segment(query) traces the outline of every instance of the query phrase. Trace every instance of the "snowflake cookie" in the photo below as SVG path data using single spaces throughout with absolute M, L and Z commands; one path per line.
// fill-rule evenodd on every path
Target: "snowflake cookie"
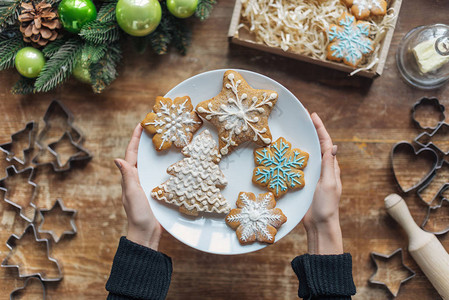
M 227 155 L 236 147 L 240 144 L 247 141 L 253 141 L 257 144 L 262 146 L 270 144 L 272 136 L 268 126 L 268 117 L 278 98 L 278 94 L 272 90 L 253 89 L 238 72 L 230 70 L 224 73 L 222 90 L 218 95 L 211 99 L 201 102 L 197 105 L 196 110 L 200 116 L 208 120 L 218 128 L 220 154 Z
M 220 189 L 227 185 L 227 181 L 218 165 L 221 159 L 216 142 L 208 130 L 205 130 L 193 139 L 191 143 L 182 149 L 182 154 L 187 157 L 168 167 L 167 172 L 171 177 L 165 182 L 153 189 L 151 195 L 154 199 L 178 206 L 180 212 L 189 215 L 196 216 L 201 212 L 229 213 L 230 208 L 226 200 L 222 195 Z
M 351 8 L 352 14 L 358 19 L 365 19 L 371 15 L 385 15 L 387 11 L 387 2 L 384 0 L 345 0 L 347 6 Z
M 330 60 L 339 61 L 343 61 L 344 63 L 353 67 L 357 67 L 362 60 L 363 56 L 370 54 L 373 50 L 373 42 L 369 37 L 369 23 L 361 21 L 356 21 L 355 17 L 349 14 L 345 13 L 338 20 L 338 25 L 334 24 L 330 25 L 328 35 L 330 43 L 327 49 L 327 58 Z
M 243 245 L 257 241 L 269 243 L 274 243 L 276 233 L 278 228 L 287 221 L 287 217 L 283 213 L 281 209 L 275 208 L 276 202 L 272 193 L 259 194 L 257 199 L 254 194 L 249 192 L 240 192 L 236 204 L 237 208 L 232 210 L 226 217 L 225 220 L 228 225 L 235 230 L 239 241 Z
M 294 189 L 302 189 L 305 185 L 304 175 L 303 170 L 307 165 L 309 154 L 299 149 L 292 149 L 291 144 L 282 137 L 279 138 L 279 139 L 267 147 L 255 149 L 254 152 L 255 162 L 258 166 L 254 169 L 252 178 L 253 182 L 266 187 L 278 198 L 285 194 L 289 188 Z
M 155 105 L 153 107 L 153 112 L 148 113 L 144 120 L 141 122 L 141 126 L 150 134 L 154 134 L 153 139 L 153 143 L 157 151 L 161 151 L 170 148 L 173 143 L 178 148 L 185 147 L 192 139 L 193 133 L 201 127 L 202 121 L 199 117 L 193 110 L 190 98 L 187 96 L 174 98 L 173 102 L 170 98 L 158 97 L 157 96 Z

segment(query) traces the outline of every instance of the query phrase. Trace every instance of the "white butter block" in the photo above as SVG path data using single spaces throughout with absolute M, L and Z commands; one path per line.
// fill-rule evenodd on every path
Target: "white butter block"
M 414 47 L 412 51 L 416 59 L 418 65 L 421 72 L 426 73 L 437 70 L 445 64 L 449 62 L 449 56 L 443 56 L 439 54 L 435 51 L 434 45 L 437 38 L 431 39 L 423 42 Z

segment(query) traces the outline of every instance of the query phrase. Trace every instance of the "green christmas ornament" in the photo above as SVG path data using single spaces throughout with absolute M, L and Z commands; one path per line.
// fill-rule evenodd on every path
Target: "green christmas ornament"
M 77 62 L 72 72 L 72 74 L 75 78 L 81 82 L 90 84 L 91 83 L 91 79 L 89 69 L 89 64 L 87 63 L 83 63 Z
M 187 18 L 193 15 L 195 12 L 197 8 L 198 4 L 198 0 L 167 0 L 167 7 L 171 14 L 178 18 Z
M 96 19 L 97 15 L 96 7 L 91 0 L 62 0 L 59 5 L 58 10 L 59 17 L 63 25 L 64 29 L 72 33 L 80 33 L 81 27 L 87 23 Z
M 149 34 L 155 30 L 161 21 L 161 15 L 162 13 L 160 4 L 158 0 L 119 0 L 116 7 L 116 17 L 118 25 L 128 34 L 134 36 L 144 36 Z
M 44 56 L 41 51 L 35 48 L 31 47 L 24 47 L 18 51 L 15 57 L 15 66 L 18 72 L 23 76 L 29 78 L 35 78 L 39 75 L 45 64 L 45 60 Z

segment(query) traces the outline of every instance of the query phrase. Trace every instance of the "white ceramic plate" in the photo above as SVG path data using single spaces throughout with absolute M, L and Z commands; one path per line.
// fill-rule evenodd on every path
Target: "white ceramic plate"
M 196 218 L 186 216 L 178 212 L 178 207 L 171 206 L 151 198 L 150 194 L 153 188 L 167 180 L 171 176 L 166 173 L 167 167 L 184 158 L 178 149 L 172 148 L 161 153 L 157 152 L 152 143 L 152 136 L 144 132 L 140 142 L 138 154 L 138 171 L 142 187 L 147 195 L 154 214 L 160 223 L 169 233 L 182 242 L 201 251 L 218 254 L 240 254 L 255 251 L 268 246 L 257 242 L 251 245 L 241 246 L 238 241 L 235 231 L 225 224 L 224 215 L 201 215 Z M 318 136 L 308 113 L 298 99 L 281 84 L 265 76 L 253 72 L 242 70 L 237 70 L 253 88 L 268 89 L 276 91 L 279 95 L 278 100 L 269 118 L 269 125 L 274 141 L 281 136 L 287 139 L 294 148 L 300 148 L 310 154 L 308 165 L 304 170 L 306 186 L 301 190 L 289 192 L 277 201 L 277 205 L 287 217 L 287 222 L 281 226 L 276 236 L 276 242 L 289 233 L 301 220 L 311 204 L 315 188 L 320 175 L 321 156 Z M 254 162 L 253 151 L 257 146 L 251 142 L 242 145 L 229 155 L 224 157 L 219 165 L 229 183 L 221 192 L 232 208 L 236 208 L 235 203 L 240 190 L 256 193 L 264 193 L 268 191 L 252 183 L 253 170 L 255 166 Z M 165 96 L 172 98 L 188 95 L 191 99 L 194 107 L 200 102 L 216 96 L 222 90 L 222 80 L 225 70 L 214 70 L 197 75 L 184 81 L 168 92 Z M 217 131 L 207 120 L 196 134 L 207 129 L 215 136 L 218 145 Z

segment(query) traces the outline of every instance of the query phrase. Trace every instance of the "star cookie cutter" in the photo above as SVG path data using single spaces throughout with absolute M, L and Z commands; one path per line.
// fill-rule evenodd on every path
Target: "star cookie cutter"
M 440 122 L 438 126 L 430 133 L 426 132 L 424 132 L 418 135 L 414 140 L 415 143 L 422 147 L 433 147 L 438 150 L 441 154 L 448 155 L 449 153 L 449 146 L 448 144 L 447 151 L 445 151 L 439 147 L 432 141 L 433 137 L 440 133 L 440 131 L 444 131 L 443 134 L 449 134 L 449 124 L 448 124 L 444 122 Z
M 46 291 L 45 286 L 41 279 L 38 277 L 29 277 L 24 281 L 24 285 L 21 287 L 14 289 L 10 294 L 10 300 L 15 300 L 17 295 L 19 294 L 24 290 L 26 289 L 30 282 L 31 281 L 38 281 L 42 288 L 42 299 L 45 300 L 46 296 Z
M 390 154 L 391 166 L 393 174 L 395 181 L 402 192 L 406 193 L 420 186 L 427 181 L 430 177 L 434 175 L 438 166 L 438 155 L 436 151 L 431 148 L 425 147 L 420 149 L 416 151 L 414 147 L 410 142 L 402 141 L 395 144 L 392 149 Z M 413 152 L 415 156 L 422 155 L 428 152 L 429 157 L 424 159 L 432 159 L 432 166 L 427 174 L 412 186 L 405 189 L 400 183 L 395 170 L 394 165 L 395 157 L 399 151 L 404 151 L 404 148 L 409 148 L 405 150 Z
M 36 229 L 34 224 L 30 223 L 26 228 L 20 237 L 14 234 L 9 237 L 6 243 L 7 247 L 10 249 L 10 253 L 8 255 L 1 264 L 1 267 L 10 268 L 17 268 L 18 272 L 20 278 L 26 278 L 35 276 L 39 277 L 43 281 L 47 281 L 52 282 L 61 281 L 63 277 L 63 274 L 59 263 L 57 259 L 50 257 L 50 243 L 48 239 L 39 239 L 37 235 Z M 47 259 L 55 263 L 58 270 L 58 276 L 51 278 L 46 277 L 43 272 L 39 272 L 31 274 L 21 274 L 20 270 L 21 266 L 20 264 L 9 264 L 10 255 L 16 245 L 16 242 L 22 239 L 31 229 L 34 235 L 34 240 L 39 243 L 45 243 L 46 245 Z
M 445 228 L 439 231 L 432 231 L 425 229 L 425 227 L 429 221 L 432 211 L 434 211 L 440 209 L 445 206 L 445 205 L 449 207 L 449 200 L 445 198 L 440 199 L 440 203 L 434 206 L 428 206 L 427 213 L 425 218 L 421 226 L 422 229 L 428 232 L 430 232 L 436 235 L 442 235 L 448 232 L 449 232 L 449 222 Z M 449 186 L 446 186 L 443 190 L 443 191 L 449 188 Z
M 33 191 L 29 202 L 29 206 L 36 210 L 36 206 L 33 202 L 35 197 L 37 193 L 38 185 L 32 181 L 34 176 L 34 167 L 29 167 L 24 169 L 18 172 L 14 165 L 10 165 L 6 169 L 7 176 L 1 179 L 0 180 L 0 190 L 4 191 L 5 193 L 4 197 L 4 201 L 20 210 L 20 216 L 24 219 L 29 222 L 33 222 L 33 219 L 30 218 L 23 213 L 24 207 L 16 203 L 10 199 L 8 199 L 8 192 L 9 188 L 4 185 L 4 181 L 14 174 L 20 174 L 30 172 L 27 183 L 33 186 Z
M 395 251 L 388 255 L 383 254 L 379 253 L 373 252 L 370 253 L 371 258 L 375 266 L 375 271 L 368 281 L 373 284 L 381 285 L 386 287 L 389 292 L 395 297 L 397 296 L 400 290 L 400 288 L 404 283 L 413 278 L 416 274 L 413 270 L 408 267 L 404 262 L 403 252 L 402 248 L 399 248 L 395 250 Z M 404 279 L 402 279 L 399 285 L 396 293 L 392 291 L 390 287 L 387 283 L 373 279 L 377 274 L 379 270 L 378 263 L 377 265 L 376 257 L 381 259 L 383 260 L 387 260 L 391 258 L 397 254 L 399 252 L 400 252 L 401 258 L 401 263 L 404 268 L 409 271 L 411 275 L 410 275 Z
M 433 130 L 442 122 L 444 122 L 445 118 L 445 106 L 441 104 L 440 103 L 438 99 L 434 97 L 428 98 L 429 97 L 424 97 L 422 98 L 416 102 L 412 108 L 412 120 L 415 125 L 420 128 L 426 130 L 430 129 Z M 431 127 L 427 126 L 422 126 L 418 120 L 416 118 L 416 113 L 419 109 L 419 108 L 424 106 L 433 106 L 436 110 L 440 112 L 440 116 L 436 126 Z
M 41 222 L 38 228 L 38 232 L 41 233 L 47 233 L 51 235 L 55 243 L 57 243 L 61 240 L 63 236 L 68 235 L 76 235 L 77 233 L 77 228 L 75 223 L 75 219 L 77 212 L 77 210 L 65 208 L 63 201 L 61 199 L 57 199 L 54 204 L 50 209 L 40 209 L 39 212 L 42 221 Z M 58 237 L 53 230 L 45 230 L 41 229 L 45 221 L 45 213 L 49 212 L 54 210 L 58 205 L 63 213 L 71 213 L 72 215 L 70 218 L 70 224 L 72 228 L 72 230 L 62 232 L 62 234 Z
M 12 159 L 20 164 L 25 165 L 27 161 L 27 156 L 34 148 L 35 139 L 38 127 L 38 123 L 31 121 L 26 124 L 25 128 L 11 135 L 11 141 L 7 143 L 0 144 L 0 150 L 7 154 L 6 160 L 11 163 Z M 12 151 L 13 144 L 17 137 L 27 132 L 28 130 L 28 144 L 27 148 L 23 150 L 23 160 L 18 157 L 17 154 Z

